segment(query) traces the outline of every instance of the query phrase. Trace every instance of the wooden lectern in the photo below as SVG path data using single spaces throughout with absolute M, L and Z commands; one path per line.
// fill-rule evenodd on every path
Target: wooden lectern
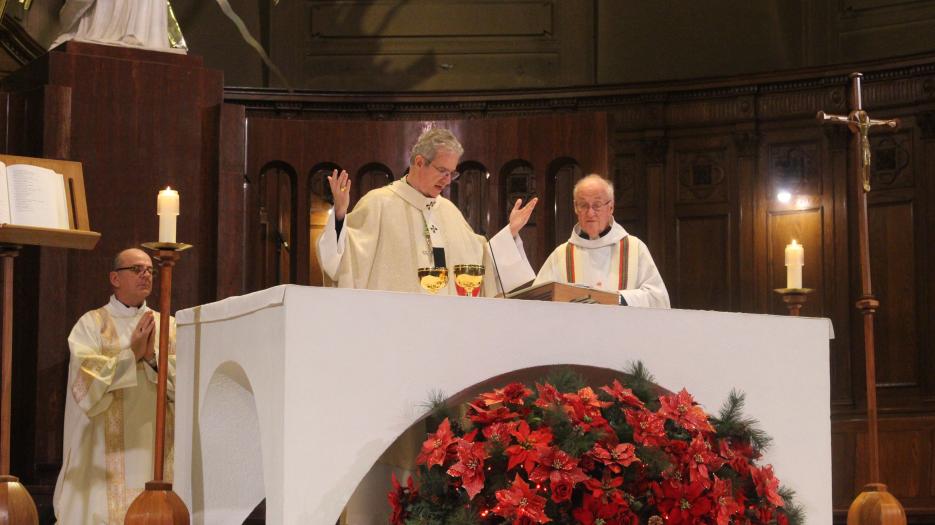
M 6 164 L 28 164 L 53 170 L 63 175 L 70 229 L 41 228 L 11 224 L 0 224 L 0 254 L 3 270 L 2 362 L 2 376 L 0 380 L 0 522 L 16 525 L 37 525 L 38 515 L 34 502 L 28 492 L 10 472 L 11 388 L 12 375 L 13 307 L 13 259 L 24 245 L 31 245 L 89 250 L 94 248 L 100 238 L 100 233 L 90 231 L 84 188 L 83 174 L 81 164 L 76 162 L 4 155 L 0 155 L 0 161 Z
M 562 283 L 550 282 L 512 292 L 506 295 L 507 298 L 516 299 L 535 300 L 557 302 L 584 302 L 611 305 L 619 305 L 619 295 L 615 293 Z

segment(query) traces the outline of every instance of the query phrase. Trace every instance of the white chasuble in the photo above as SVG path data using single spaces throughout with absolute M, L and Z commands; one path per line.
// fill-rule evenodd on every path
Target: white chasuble
M 407 183 L 404 178 L 386 186 L 368 192 L 346 216 L 340 234 L 336 233 L 333 209 L 329 214 L 328 221 L 318 243 L 318 255 L 324 274 L 340 287 L 424 293 L 417 272 L 418 268 L 435 267 L 433 249 L 443 248 L 449 275 L 448 285 L 437 292 L 443 295 L 456 295 L 452 267 L 461 264 L 484 264 L 485 272 L 482 296 L 494 296 L 499 288 L 493 262 L 495 258 L 504 287 L 510 290 L 534 279 L 535 275 L 524 252 L 521 240 L 512 238 L 507 226 L 489 241 L 495 255 L 492 259 L 485 238 L 474 233 L 456 206 L 447 199 L 426 197 Z
M 127 308 L 112 296 L 108 305 L 81 316 L 69 336 L 70 359 L 65 411 L 63 465 L 56 484 L 53 500 L 56 517 L 60 525 L 122 525 L 129 506 L 153 477 L 153 455 L 155 428 L 157 373 L 150 365 L 136 359 L 130 347 L 131 334 L 148 307 Z M 172 481 L 174 426 L 175 320 L 170 318 L 169 360 L 167 392 L 165 480 Z M 154 312 L 156 328 L 153 340 L 158 360 L 159 314 Z
M 609 232 L 596 239 L 586 239 L 580 233 L 580 227 L 576 225 L 568 242 L 557 247 L 548 258 L 539 272 L 534 284 L 553 282 L 578 284 L 601 290 L 619 293 L 629 306 L 669 308 L 670 302 L 666 288 L 647 247 L 641 240 L 627 233 L 623 227 L 613 221 Z
M 84 41 L 112 45 L 144 48 L 165 51 L 177 51 L 171 49 L 168 34 L 168 5 L 166 0 L 66 0 L 60 11 L 60 17 L 62 32 L 49 48 L 55 47 L 68 40 Z

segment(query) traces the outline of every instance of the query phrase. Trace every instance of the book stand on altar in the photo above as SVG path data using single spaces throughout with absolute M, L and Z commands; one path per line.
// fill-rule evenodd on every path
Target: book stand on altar
M 0 257 L 2 257 L 3 277 L 2 360 L 0 364 L 2 375 L 0 379 L 0 463 L 0 521 L 14 525 L 24 524 L 31 525 L 38 523 L 38 514 L 31 496 L 15 476 L 10 475 L 10 452 L 13 321 L 13 260 L 24 245 L 30 245 L 88 250 L 94 249 L 101 235 L 90 230 L 88 218 L 81 164 L 76 162 L 4 155 L 0 155 L 0 161 L 8 164 L 28 164 L 50 169 L 63 175 L 64 179 L 70 229 L 41 228 L 11 224 L 0 224 Z
M 507 298 L 515 299 L 534 300 L 557 302 L 576 302 L 595 303 L 609 305 L 620 305 L 620 296 L 615 293 L 562 283 L 549 282 L 507 294 Z

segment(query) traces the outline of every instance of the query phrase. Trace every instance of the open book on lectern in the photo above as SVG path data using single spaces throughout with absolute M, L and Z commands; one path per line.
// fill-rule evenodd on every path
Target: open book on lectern
M 70 229 L 64 176 L 50 169 L 28 164 L 14 164 L 10 165 L 0 162 L 0 224 L 10 224 L 47 228 Z

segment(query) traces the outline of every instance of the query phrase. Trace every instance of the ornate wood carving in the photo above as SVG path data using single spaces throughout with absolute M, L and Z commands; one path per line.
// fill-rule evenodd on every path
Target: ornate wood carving
M 781 191 L 787 191 L 794 195 L 817 195 L 822 194 L 821 181 L 818 175 L 817 163 L 818 145 L 812 142 L 781 144 L 769 144 L 769 178 L 772 189 L 771 194 Z
M 635 153 L 628 153 L 624 154 L 617 154 L 614 158 L 612 173 L 611 177 L 615 190 L 615 208 L 635 207 L 642 201 L 643 196 L 639 194 L 637 182 L 640 167 Z
M 876 191 L 898 187 L 910 187 L 914 185 L 911 157 L 911 133 L 907 131 L 902 131 L 896 133 L 874 136 L 870 138 L 872 151 L 871 162 L 871 190 Z
M 727 197 L 725 162 L 727 153 L 722 149 L 697 151 L 681 151 L 676 154 L 678 175 L 677 202 L 681 204 L 697 202 L 721 202 L 726 201 Z

